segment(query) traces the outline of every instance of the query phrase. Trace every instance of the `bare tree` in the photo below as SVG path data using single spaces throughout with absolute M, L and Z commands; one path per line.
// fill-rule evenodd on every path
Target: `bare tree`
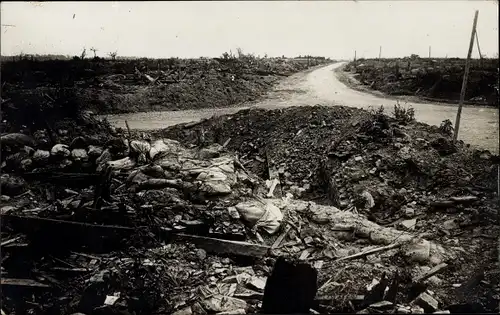
M 96 52 L 99 50 L 93 47 L 89 49 L 94 53 L 94 58 L 96 58 L 97 57 Z
M 108 54 L 111 58 L 114 62 L 115 61 L 117 56 L 117 51 L 112 52 L 108 53 Z
M 84 47 L 81 54 L 81 59 L 84 59 L 86 56 L 86 48 Z

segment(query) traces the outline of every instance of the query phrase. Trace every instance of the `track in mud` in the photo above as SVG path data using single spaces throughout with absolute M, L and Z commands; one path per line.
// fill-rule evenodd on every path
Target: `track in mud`
M 107 116 L 110 122 L 119 127 L 125 127 L 124 121 L 128 121 L 130 127 L 134 129 L 150 130 L 163 128 L 177 124 L 200 120 L 217 115 L 232 114 L 242 109 L 253 107 L 268 109 L 275 109 L 293 106 L 309 105 L 346 106 L 366 109 L 384 106 L 387 112 L 391 112 L 397 101 L 393 98 L 388 98 L 358 91 L 352 90 L 339 80 L 334 71 L 345 63 L 340 62 L 310 71 L 301 72 L 285 79 L 261 101 L 235 107 L 212 109 L 175 111 L 148 112 Z M 486 149 L 498 154 L 498 137 L 499 131 L 498 110 L 493 108 L 473 107 L 464 107 L 462 113 L 462 118 L 459 135 L 460 139 L 474 146 Z M 454 123 L 457 109 L 455 105 L 418 103 L 412 102 L 401 102 L 403 105 L 415 107 L 417 120 L 431 125 L 438 125 L 444 120 L 449 119 Z

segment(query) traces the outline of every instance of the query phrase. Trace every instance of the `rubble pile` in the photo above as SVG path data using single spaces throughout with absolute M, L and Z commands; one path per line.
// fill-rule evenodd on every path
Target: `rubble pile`
M 415 95 L 425 99 L 455 102 L 459 100 L 465 65 L 465 59 L 451 58 L 442 59 L 420 58 L 415 56 L 396 59 L 391 58 L 385 59 L 363 59 L 347 64 L 345 70 L 354 72 L 357 79 L 364 85 L 376 90 L 392 95 Z M 498 106 L 498 59 L 493 59 L 472 60 L 465 100 L 474 104 Z
M 62 91 L 73 92 L 73 101 L 79 103 L 83 109 L 92 110 L 100 114 L 111 114 L 159 110 L 178 110 L 232 106 L 257 99 L 272 88 L 279 79 L 320 64 L 325 64 L 332 61 L 324 58 L 313 58 L 304 61 L 287 58 L 261 58 L 249 55 L 239 57 L 229 56 L 218 58 L 184 59 L 174 58 L 157 60 L 153 59 L 113 60 L 96 59 L 92 60 L 48 60 L 44 61 L 23 59 L 2 63 L 2 108 L 16 108 L 18 114 L 27 110 L 33 112 L 41 103 L 57 101 Z M 75 105 L 61 107 L 61 112 L 71 110 Z
M 234 115 L 176 127 L 150 135 L 113 130 L 102 143 L 96 143 L 81 135 L 48 145 L 40 138 L 22 134 L 2 134 L 1 222 L 2 226 L 2 311 L 8 314 L 230 314 L 256 313 L 264 310 L 284 312 L 306 307 L 312 312 L 394 312 L 415 313 L 460 310 L 474 301 L 484 310 L 494 310 L 498 305 L 498 274 L 493 271 L 494 239 L 499 228 L 486 217 L 496 215 L 489 174 L 481 175 L 482 169 L 493 163 L 485 151 L 472 160 L 464 145 L 452 148 L 455 153 L 441 153 L 428 144 L 426 156 L 419 135 L 431 143 L 436 139 L 448 139 L 446 135 L 427 137 L 429 128 L 419 124 L 400 125 L 386 117 L 352 109 L 340 108 L 307 107 L 277 111 L 243 111 Z M 403 174 L 398 163 L 417 160 L 425 171 L 434 168 L 441 172 L 426 179 L 435 186 L 414 185 L 415 173 Z M 278 271 L 280 258 L 308 264 L 313 270 L 292 281 Z M 286 308 L 276 297 L 282 293 L 292 299 L 295 289 L 306 294 Z M 461 179 L 466 171 L 472 178 L 464 182 L 449 183 L 447 179 Z M 454 157 L 453 169 L 444 168 L 449 157 Z M 334 183 L 325 189 L 321 176 Z

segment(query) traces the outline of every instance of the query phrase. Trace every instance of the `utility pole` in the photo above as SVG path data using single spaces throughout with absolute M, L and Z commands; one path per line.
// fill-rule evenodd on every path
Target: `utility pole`
M 431 56 L 431 46 L 429 46 L 428 51 L 428 57 L 430 60 Z
M 379 58 L 378 58 L 380 61 L 381 57 L 382 46 L 379 46 Z
M 455 142 L 457 141 L 460 124 L 461 113 L 465 96 L 466 86 L 467 86 L 468 76 L 470 68 L 470 60 L 474 44 L 474 38 L 476 33 L 476 29 L 479 11 L 476 9 L 474 17 L 472 30 L 470 42 L 468 53 L 465 65 L 464 75 L 463 80 L 458 108 L 455 125 L 453 140 Z

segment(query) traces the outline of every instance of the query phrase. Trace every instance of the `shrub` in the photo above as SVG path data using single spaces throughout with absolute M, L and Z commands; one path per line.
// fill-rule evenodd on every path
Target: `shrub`
M 407 108 L 405 108 L 398 103 L 394 105 L 394 110 L 393 114 L 395 118 L 398 122 L 402 124 L 406 124 L 411 122 L 415 120 L 415 113 L 414 109 L 410 106 Z

